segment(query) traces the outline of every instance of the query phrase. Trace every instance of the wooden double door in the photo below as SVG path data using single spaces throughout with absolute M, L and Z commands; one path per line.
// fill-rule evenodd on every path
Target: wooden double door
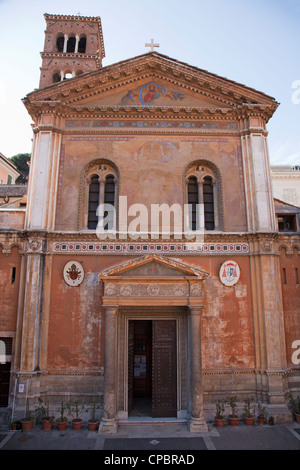
M 129 413 L 134 408 L 135 399 L 140 397 L 147 398 L 151 403 L 151 413 L 152 417 L 177 417 L 177 358 L 176 335 L 176 320 L 130 320 L 128 331 L 128 395 Z

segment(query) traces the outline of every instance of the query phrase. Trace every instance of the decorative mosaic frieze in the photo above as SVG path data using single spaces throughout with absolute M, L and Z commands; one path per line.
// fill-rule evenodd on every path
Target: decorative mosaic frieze
M 181 121 L 171 121 L 129 120 L 102 120 L 66 120 L 66 128 L 72 129 L 75 128 L 102 129 L 100 128 L 123 129 L 172 129 L 211 129 L 238 130 L 238 124 L 235 122 L 227 122 Z
M 134 255 L 139 254 L 143 255 L 149 253 L 164 254 L 173 255 L 171 254 L 190 255 L 218 255 L 249 254 L 249 245 L 246 243 L 141 243 L 133 242 L 135 243 L 101 242 L 55 242 L 53 245 L 53 252 L 58 254 L 71 253 L 107 255 Z

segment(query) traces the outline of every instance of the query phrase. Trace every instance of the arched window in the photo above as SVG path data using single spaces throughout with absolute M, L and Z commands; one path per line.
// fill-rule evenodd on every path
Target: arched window
M 60 33 L 57 38 L 56 44 L 57 48 L 58 53 L 59 52 L 63 52 L 64 48 L 64 40 L 65 42 L 64 35 L 61 33 Z
M 89 189 L 88 215 L 88 229 L 96 229 L 98 223 L 97 210 L 99 203 L 99 178 L 97 175 L 93 175 L 90 182 Z
M 114 207 L 115 209 L 115 179 L 113 175 L 108 175 L 105 180 L 104 201 L 104 203 Z M 104 227 L 105 230 L 112 230 L 114 227 L 114 211 L 112 208 L 110 211 L 106 211 L 104 212 L 104 216 L 107 222 Z
M 208 230 L 214 230 L 215 228 L 214 202 L 213 187 L 213 182 L 212 177 L 208 176 L 206 176 L 203 180 L 203 193 L 204 213 L 204 217 L 205 229 Z
M 188 203 L 190 208 L 189 215 L 190 229 L 194 231 L 195 230 L 197 229 L 197 215 L 198 193 L 198 187 L 197 178 L 192 176 L 188 180 Z
M 78 53 L 85 53 L 86 51 L 86 36 L 84 35 L 82 36 L 81 37 L 79 41 L 78 48 Z
M 188 229 L 192 231 L 197 231 L 205 230 L 209 231 L 216 230 L 220 230 L 222 226 L 221 219 L 221 179 L 217 168 L 209 162 L 203 161 L 199 161 L 189 166 L 185 174 L 186 188 L 186 200 L 189 205 Z
M 76 40 L 75 36 L 72 36 L 68 38 L 67 48 L 67 52 L 70 53 L 74 53 L 75 51 Z
M 63 73 L 63 80 L 67 80 L 74 77 L 73 76 L 73 75 L 71 71 L 69 70 L 67 70 L 67 71 Z
M 54 72 L 56 73 L 53 73 L 52 77 L 53 83 L 57 83 L 61 81 L 61 74 L 58 72 Z
M 80 211 L 84 217 L 80 216 L 81 221 L 80 226 L 91 230 L 116 231 L 116 211 L 117 193 L 118 173 L 115 167 L 112 165 L 107 164 L 102 162 L 100 163 L 91 162 L 84 171 L 84 180 L 86 183 L 86 189 L 82 188 L 86 195 L 84 198 L 86 202 L 86 209 L 82 208 Z

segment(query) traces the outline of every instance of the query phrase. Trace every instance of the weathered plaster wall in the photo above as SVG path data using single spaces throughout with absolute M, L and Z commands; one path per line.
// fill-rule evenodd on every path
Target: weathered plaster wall
M 211 257 L 209 258 L 200 258 L 201 268 L 210 273 L 210 275 L 204 283 L 204 307 L 202 319 L 202 365 L 204 370 L 247 369 L 255 367 L 254 352 L 253 320 L 252 311 L 251 290 L 249 268 L 249 259 L 245 257 L 234 258 L 239 265 L 241 270 L 241 276 L 237 285 L 232 287 L 227 287 L 222 284 L 219 279 L 219 270 L 224 259 L 217 257 Z
M 287 364 L 290 368 L 294 365 L 292 361 L 292 356 L 295 351 L 292 347 L 293 341 L 300 341 L 300 278 L 299 280 L 300 272 L 300 258 L 298 254 L 298 251 L 295 247 L 291 254 L 287 255 L 285 248 L 282 248 L 280 253 L 281 275 L 281 282 L 283 303 L 286 349 Z M 298 269 L 298 278 L 297 275 L 296 269 Z
M 70 258 L 59 256 L 53 258 L 50 313 L 49 321 L 48 354 L 47 368 L 53 370 L 57 369 L 92 370 L 103 366 L 104 352 L 104 313 L 101 307 L 101 286 L 98 276 L 99 272 L 109 267 L 128 260 L 129 258 L 102 256 L 94 257 L 88 256 L 74 257 L 74 260 L 81 262 L 85 271 L 85 278 L 80 287 L 70 287 L 64 282 L 62 274 L 64 265 Z M 204 300 L 205 306 L 202 319 L 202 337 L 203 369 L 207 370 L 242 369 L 254 368 L 254 347 L 251 290 L 249 278 L 249 259 L 241 256 L 237 261 L 240 265 L 242 274 L 238 285 L 230 288 L 223 286 L 219 280 L 219 270 L 224 259 L 217 257 L 185 258 L 182 261 L 209 272 L 210 276 L 204 283 Z
M 99 271 L 111 265 L 112 260 L 107 257 L 75 257 L 71 258 L 82 263 L 85 273 L 84 281 L 77 287 L 70 287 L 63 281 L 63 266 L 71 259 L 64 257 L 54 257 L 52 268 L 51 296 L 49 320 L 47 368 L 53 370 L 69 369 L 78 370 L 96 370 L 103 366 L 104 356 L 104 313 L 101 307 L 101 285 L 98 275 Z
M 214 163 L 220 171 L 223 189 L 224 231 L 243 231 L 247 230 L 242 160 L 239 139 L 235 138 L 182 137 L 171 136 L 111 137 L 64 137 L 60 159 L 56 224 L 56 230 L 76 230 L 78 221 L 78 213 L 83 189 L 80 185 L 82 173 L 86 165 L 93 160 L 104 159 L 110 160 L 118 166 L 120 177 L 120 195 L 128 197 L 128 206 L 136 203 L 145 204 L 150 212 L 150 204 L 159 204 L 166 203 L 170 205 L 176 203 L 183 204 L 184 186 L 183 179 L 186 166 L 194 161 L 203 160 Z
M 19 287 L 20 273 L 21 259 L 18 247 L 13 247 L 10 254 L 4 255 L 2 252 L 2 247 L 0 247 L 0 269 L 1 273 L 0 280 L 1 304 L 0 327 L 0 331 L 5 332 L 15 332 L 16 330 L 17 317 L 18 303 Z M 15 266 L 16 270 L 14 283 L 12 283 L 12 271 Z

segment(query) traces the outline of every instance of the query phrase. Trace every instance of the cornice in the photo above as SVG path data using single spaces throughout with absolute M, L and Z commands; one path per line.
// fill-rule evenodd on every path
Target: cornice
M 68 59 L 66 58 L 73 59 L 79 58 L 82 59 L 88 59 L 90 58 L 95 60 L 99 58 L 99 55 L 95 54 L 77 53 L 78 54 L 72 53 L 71 53 L 51 52 L 41 52 L 40 54 L 42 58 L 61 58 Z
M 278 174 L 279 173 L 274 173 L 271 171 L 272 180 L 281 180 L 300 179 L 300 172 L 297 174 L 291 172 L 287 175 L 286 173 Z
M 149 53 L 144 55 L 131 59 L 70 79 L 31 93 L 23 100 L 26 107 L 31 103 L 43 100 L 62 100 L 69 103 L 76 103 L 84 99 L 111 91 L 118 90 L 122 87 L 146 79 L 161 79 L 180 87 L 190 92 L 211 98 L 229 107 L 243 106 L 243 104 L 264 105 L 272 109 L 272 115 L 279 105 L 273 98 L 253 89 L 186 64 L 156 53 Z
M 261 240 L 274 241 L 279 239 L 286 238 L 286 236 L 282 236 L 279 232 L 208 232 L 204 234 L 204 242 L 243 242 L 259 241 Z M 80 231 L 42 230 L 27 230 L 25 229 L 18 232 L 18 237 L 23 238 L 36 238 L 64 240 L 75 239 L 85 241 L 100 241 L 95 232 L 87 230 Z M 169 242 L 173 243 L 185 241 L 184 239 L 177 239 L 172 236 L 169 240 L 161 239 L 165 243 Z M 133 242 L 130 238 L 126 239 L 121 239 L 121 242 Z M 149 240 L 145 240 L 145 242 L 154 242 L 150 238 Z M 299 235 L 295 238 L 299 239 Z M 117 237 L 114 241 L 118 241 Z M 142 244 L 143 240 L 141 240 Z
M 274 111 L 272 107 L 264 105 L 245 105 L 229 108 L 198 107 L 160 106 L 118 106 L 106 105 L 98 106 L 78 105 L 73 105 L 59 101 L 46 101 L 25 102 L 27 109 L 33 120 L 37 123 L 39 117 L 45 114 L 62 117 L 66 119 L 78 119 L 82 120 L 91 118 L 98 119 L 133 119 L 138 120 L 142 119 L 175 120 L 184 120 L 189 119 L 194 120 L 198 119 L 221 120 L 232 120 L 239 121 L 251 116 L 258 116 L 263 118 L 266 123 L 269 120 Z M 242 134 L 257 132 L 267 134 L 266 130 L 262 128 L 250 128 L 241 130 Z

